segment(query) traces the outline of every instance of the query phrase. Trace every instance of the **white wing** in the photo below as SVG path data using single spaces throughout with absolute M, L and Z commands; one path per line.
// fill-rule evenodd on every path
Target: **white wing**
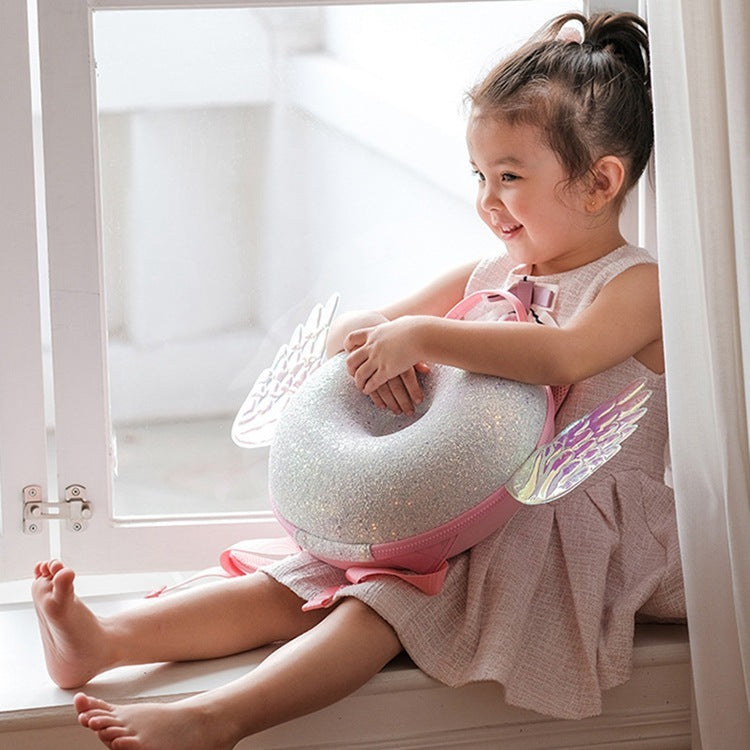
M 325 359 L 325 347 L 328 331 L 340 298 L 335 293 L 326 302 L 315 306 L 304 323 L 297 326 L 289 342 L 279 349 L 270 367 L 261 372 L 236 416 L 232 428 L 232 438 L 237 445 L 249 448 L 270 445 L 277 421 L 292 395 L 297 391 L 308 376 L 316 370 Z
M 639 380 L 632 383 L 614 398 L 604 402 L 580 419 L 569 425 L 554 437 L 552 441 L 533 452 L 506 484 L 506 488 L 515 499 L 524 504 L 529 505 L 548 503 L 570 492 L 616 454 L 624 440 L 635 431 L 638 421 L 646 411 L 644 405 L 651 395 L 651 391 L 645 388 L 645 380 Z

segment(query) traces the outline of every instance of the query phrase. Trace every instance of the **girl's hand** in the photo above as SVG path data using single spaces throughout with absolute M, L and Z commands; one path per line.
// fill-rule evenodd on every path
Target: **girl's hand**
M 326 339 L 326 356 L 331 357 L 344 350 L 344 342 L 350 332 L 367 327 L 375 326 L 389 320 L 383 314 L 376 310 L 355 310 L 337 316 L 332 323 Z
M 423 396 L 420 385 L 416 376 L 417 372 L 425 373 L 429 371 L 429 367 L 424 363 L 418 363 L 415 367 L 392 379 L 370 394 L 370 398 L 375 405 L 380 408 L 387 408 L 395 414 L 402 414 L 412 415 L 417 405 L 422 402 Z
M 345 339 L 344 348 L 349 354 L 346 361 L 348 372 L 352 375 L 359 390 L 368 395 L 373 393 L 390 381 L 399 376 L 413 370 L 413 366 L 419 362 L 420 358 L 416 352 L 414 340 L 414 319 L 411 315 L 374 326 L 353 331 Z M 403 381 L 408 393 L 416 380 L 406 375 L 407 379 Z

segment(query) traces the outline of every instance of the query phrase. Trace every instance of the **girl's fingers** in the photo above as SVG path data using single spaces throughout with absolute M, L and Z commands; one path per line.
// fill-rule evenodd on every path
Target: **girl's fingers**
M 381 390 L 388 388 L 392 394 L 394 399 L 398 406 L 398 413 L 403 413 L 410 415 L 414 413 L 414 403 L 407 390 L 401 377 L 400 376 L 389 381 Z
M 369 396 L 377 405 L 378 401 L 386 408 L 395 414 L 400 414 L 402 410 L 387 383 Z
M 369 329 L 365 328 L 366 329 L 358 329 L 351 332 L 344 338 L 344 349 L 349 352 L 353 351 L 364 344 L 366 342 Z
M 422 390 L 416 375 L 416 367 L 411 368 L 400 375 L 400 380 L 405 390 L 413 410 L 415 406 L 422 402 L 423 398 Z
M 355 382 L 360 390 L 367 395 L 369 395 L 377 390 L 387 382 L 387 378 L 383 377 L 379 374 L 378 369 L 370 367 L 368 362 L 357 368 L 355 375 Z
M 352 366 L 349 370 L 353 377 L 357 388 L 368 396 L 385 384 L 386 379 L 377 377 L 378 369 L 369 358 L 364 357 L 363 361 L 358 363 L 359 357 L 355 357 L 352 361 Z M 359 352 L 355 352 L 353 356 L 359 354 Z M 349 361 L 347 365 L 349 368 Z
M 367 356 L 363 349 L 359 348 L 351 352 L 346 358 L 346 364 L 347 370 L 352 377 L 354 377 L 359 368 L 366 362 Z
M 373 404 L 379 409 L 390 408 L 386 403 L 380 393 L 380 391 L 377 391 L 369 396 Z

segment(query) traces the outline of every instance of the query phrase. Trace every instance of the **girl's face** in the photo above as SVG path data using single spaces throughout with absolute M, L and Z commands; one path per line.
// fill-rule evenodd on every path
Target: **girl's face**
M 519 264 L 530 265 L 529 274 L 543 275 L 569 270 L 602 256 L 622 243 L 617 226 L 601 216 L 594 218 L 590 209 L 591 195 L 580 181 L 568 185 L 568 177 L 557 156 L 543 141 L 541 130 L 531 125 L 510 125 L 499 119 L 475 114 L 470 119 L 467 136 L 470 159 L 479 181 L 476 205 L 480 217 L 505 244 L 510 257 Z

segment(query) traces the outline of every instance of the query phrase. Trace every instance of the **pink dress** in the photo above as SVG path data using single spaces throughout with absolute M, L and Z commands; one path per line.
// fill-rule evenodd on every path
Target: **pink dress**
M 368 604 L 393 626 L 408 654 L 424 672 L 450 686 L 489 680 L 503 684 L 507 703 L 561 718 L 581 718 L 601 713 L 601 692 L 627 680 L 631 672 L 635 617 L 684 619 L 685 605 L 672 490 L 664 484 L 667 421 L 664 379 L 632 359 L 572 387 L 555 420 L 558 430 L 637 378 L 644 377 L 653 394 L 637 430 L 625 443 L 620 453 L 575 491 L 553 504 L 520 509 L 506 526 L 452 561 L 442 592 L 431 597 L 396 579 L 387 577 L 344 586 L 335 597 L 353 596 Z M 560 326 L 588 306 L 607 282 L 633 265 L 655 262 L 646 252 L 627 245 L 588 265 L 555 276 L 527 277 L 557 290 L 551 310 L 535 309 L 542 321 L 549 314 Z M 302 552 L 263 569 L 306 600 L 329 587 L 346 583 L 342 572 Z M 505 255 L 481 261 L 468 282 L 467 292 L 508 287 L 522 278 Z

